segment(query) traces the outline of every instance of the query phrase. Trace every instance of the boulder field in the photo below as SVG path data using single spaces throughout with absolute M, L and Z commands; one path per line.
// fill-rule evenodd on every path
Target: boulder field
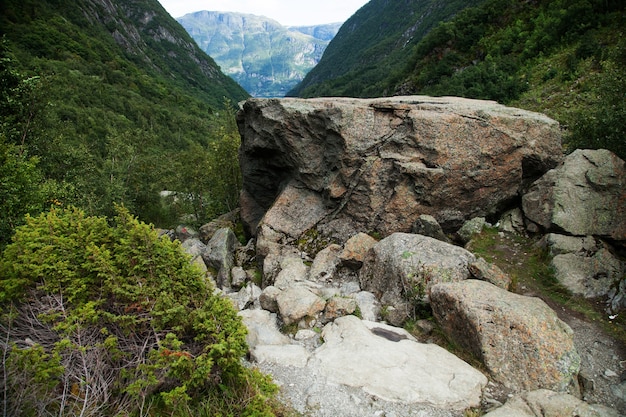
M 618 374 L 626 359 L 618 348 L 609 358 L 611 369 L 589 372 L 589 349 L 578 350 L 573 331 L 542 299 L 512 292 L 510 276 L 470 251 L 472 238 L 486 227 L 497 228 L 502 236 L 522 235 L 536 240 L 548 252 L 558 280 L 573 293 L 607 301 L 607 314 L 619 314 L 626 306 L 625 264 L 620 255 L 625 248 L 624 211 L 626 176 L 623 161 L 605 150 L 563 153 L 559 125 L 545 116 L 485 101 L 420 96 L 362 100 L 345 98 L 311 99 L 251 99 L 243 103 L 237 118 L 242 139 L 240 154 L 243 184 L 239 215 L 250 240 L 241 246 L 229 225 L 237 216 L 232 214 L 202 227 L 199 234 L 185 234 L 184 246 L 224 295 L 232 300 L 248 329 L 249 362 L 274 376 L 284 400 L 301 413 L 313 416 L 427 416 L 456 417 L 479 407 L 490 416 L 616 416 L 626 414 L 626 385 Z M 455 348 L 449 351 L 402 328 L 408 322 L 423 335 L 439 333 Z M 415 320 L 418 311 L 432 311 L 431 320 Z M 602 398 L 597 404 L 587 398 Z

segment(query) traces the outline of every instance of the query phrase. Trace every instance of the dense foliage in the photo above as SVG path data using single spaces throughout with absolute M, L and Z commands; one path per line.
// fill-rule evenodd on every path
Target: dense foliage
M 79 206 L 91 214 L 113 215 L 113 202 L 123 203 L 144 220 L 168 227 L 177 220 L 182 201 L 197 206 L 194 222 L 202 222 L 231 208 L 238 192 L 236 174 L 227 178 L 216 168 L 211 169 L 212 177 L 205 173 L 202 184 L 193 183 L 190 178 L 199 167 L 188 167 L 187 162 L 190 152 L 216 165 L 237 164 L 238 133 L 233 121 L 233 103 L 248 96 L 244 90 L 223 74 L 211 59 L 199 49 L 184 30 L 153 0 L 113 2 L 111 10 L 97 2 L 78 0 L 67 2 L 7 0 L 0 5 L 0 26 L 3 38 L 0 48 L 0 92 L 3 117 L 0 128 L 0 169 L 3 173 L 0 189 L 4 211 L 0 224 L 0 246 L 8 241 L 9 232 L 26 212 L 36 213 L 52 203 Z M 164 190 L 174 191 L 184 196 L 176 207 L 164 205 L 158 194 Z M 123 43 L 133 34 L 137 45 Z
M 3 360 L 2 392 L 4 415 L 18 416 L 71 415 L 109 416 L 120 415 L 218 415 L 226 409 L 230 415 L 271 415 L 262 395 L 272 392 L 274 386 L 262 376 L 243 367 L 239 359 L 246 353 L 245 328 L 228 300 L 216 294 L 201 272 L 194 268 L 178 243 L 157 235 L 155 230 L 134 218 L 124 208 L 118 208 L 118 213 L 112 223 L 105 218 L 88 216 L 80 209 L 53 209 L 36 217 L 28 217 L 26 224 L 17 229 L 13 242 L 5 249 L 0 265 L 0 336 Z

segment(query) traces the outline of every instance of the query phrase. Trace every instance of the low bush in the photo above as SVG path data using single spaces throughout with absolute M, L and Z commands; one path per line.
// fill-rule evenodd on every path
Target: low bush
M 151 226 L 140 222 L 119 206 L 115 219 L 89 216 L 79 209 L 53 209 L 36 217 L 27 217 L 25 224 L 17 229 L 12 242 L 5 250 L 0 262 L 0 343 L 3 365 L 0 394 L 5 416 L 60 416 L 243 415 L 274 416 L 265 399 L 276 389 L 269 379 L 243 366 L 240 358 L 246 353 L 245 328 L 229 301 L 216 294 L 213 287 L 190 262 L 178 243 L 159 236 Z

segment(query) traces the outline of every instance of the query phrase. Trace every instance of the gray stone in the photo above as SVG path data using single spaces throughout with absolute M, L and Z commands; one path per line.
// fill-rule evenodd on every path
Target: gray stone
M 360 314 L 362 319 L 368 321 L 378 321 L 380 317 L 381 310 L 381 306 L 379 301 L 378 301 L 373 293 L 366 291 L 360 291 L 353 296 L 357 303 Z
M 543 237 L 540 244 L 547 248 L 550 254 L 553 256 L 570 253 L 577 254 L 593 254 L 598 250 L 598 246 L 593 236 L 580 237 L 549 233 Z
M 411 403 L 425 403 L 442 408 L 460 410 L 479 405 L 482 390 L 487 384 L 486 377 L 466 363 L 437 345 L 416 343 L 404 329 L 372 323 L 370 328 L 355 316 L 345 316 L 324 327 L 322 334 L 325 343 L 315 351 L 309 363 L 332 382 L 361 388 L 368 393 L 384 400 Z
M 498 229 L 503 232 L 507 233 L 524 234 L 525 232 L 525 225 L 522 211 L 518 207 L 508 211 L 501 216 L 498 225 Z
M 233 211 L 222 215 L 206 224 L 202 225 L 199 229 L 199 238 L 205 243 L 211 240 L 211 239 L 216 232 L 221 229 L 228 228 L 234 231 L 235 226 L 239 219 L 240 210 L 238 209 Z
M 322 282 L 332 282 L 335 276 L 337 268 L 341 261 L 340 259 L 340 255 L 342 251 L 342 247 L 336 244 L 332 244 L 317 253 L 314 260 L 309 273 L 309 279 L 313 281 Z
M 250 284 L 238 290 L 240 292 L 232 293 L 228 293 L 227 296 L 233 303 L 236 309 L 240 311 L 245 309 L 252 305 L 257 304 L 260 308 L 259 298 L 262 292 L 260 288 L 254 284 Z
M 282 290 L 284 290 L 298 283 L 303 283 L 307 280 L 309 269 L 300 258 L 288 257 L 290 258 L 285 258 L 280 262 L 281 270 L 275 279 L 274 286 Z
M 234 265 L 234 253 L 236 248 L 239 243 L 233 231 L 227 228 L 223 228 L 218 230 L 207 244 L 207 249 L 203 256 L 206 264 L 217 271 L 216 281 L 219 288 L 224 289 L 230 288 L 231 284 L 231 279 L 230 272 Z
M 522 203 L 525 216 L 548 231 L 562 230 L 570 235 L 583 236 L 591 235 L 619 240 L 626 240 L 626 204 L 626 168 L 624 162 L 608 150 L 579 150 L 568 155 L 560 166 L 551 170 L 533 184 L 527 193 L 523 195 Z
M 574 294 L 581 295 L 587 298 L 592 298 L 606 296 L 610 291 L 612 286 L 624 276 L 624 266 L 621 261 L 611 254 L 608 250 L 603 248 L 590 257 L 569 253 L 558 255 L 552 259 L 551 264 L 555 270 L 555 277 L 561 284 Z
M 206 262 L 204 262 L 203 255 L 207 249 L 206 245 L 196 238 L 191 238 L 186 240 L 182 243 L 182 247 L 185 251 L 185 252 L 191 256 L 191 263 L 197 266 L 200 270 L 206 274 L 207 270 Z
M 324 300 L 307 289 L 300 286 L 296 286 L 287 288 L 278 295 L 277 301 L 281 317 L 286 325 L 296 323 L 302 319 L 308 317 L 316 317 L 318 313 L 322 312 L 326 304 Z
M 508 290 L 511 284 L 511 278 L 500 269 L 497 265 L 486 262 L 483 258 L 480 258 L 469 264 L 468 268 L 472 276 L 476 279 L 489 282 L 503 289 Z
M 456 233 L 464 244 L 470 241 L 474 235 L 481 233 L 486 224 L 486 219 L 482 217 L 479 217 L 466 221 L 463 225 Z
M 461 282 L 439 284 L 432 287 L 430 296 L 434 316 L 447 336 L 482 361 L 494 379 L 515 390 L 551 389 L 556 391 L 577 390 L 577 374 L 580 368 L 580 358 L 574 346 L 572 330 L 540 299 L 511 293 L 484 281 L 469 280 Z
M 433 216 L 429 215 L 421 214 L 418 218 L 413 225 L 411 231 L 414 234 L 418 234 L 434 238 L 449 243 L 449 240 L 443 231 L 440 225 L 437 221 Z
M 231 283 L 233 288 L 238 289 L 242 288 L 245 284 L 247 282 L 248 276 L 246 272 L 243 268 L 239 266 L 234 266 L 231 271 Z
M 246 337 L 247 344 L 251 350 L 260 345 L 285 345 L 290 343 L 290 339 L 279 331 L 276 321 L 276 315 L 264 310 L 248 310 L 239 311 L 238 315 L 242 317 L 243 322 L 248 330 Z
M 281 290 L 273 286 L 269 286 L 264 289 L 259 297 L 260 305 L 263 309 L 274 313 L 278 313 L 279 311 L 277 300 L 278 296 L 281 292 Z
M 572 416 L 585 417 L 619 417 L 620 415 L 617 411 L 601 405 L 590 405 L 572 395 L 543 389 L 520 394 L 512 398 L 503 406 L 484 415 L 484 417 L 564 417 Z
M 399 314 L 398 318 L 392 321 L 392 324 L 400 324 L 402 315 L 406 320 L 408 316 L 407 305 L 415 302 L 427 302 L 430 287 L 437 283 L 459 281 L 469 278 L 468 265 L 475 260 L 474 255 L 462 248 L 425 236 L 401 233 L 395 233 L 376 244 L 369 253 L 359 274 L 361 288 L 374 293 L 384 306 L 393 307 Z

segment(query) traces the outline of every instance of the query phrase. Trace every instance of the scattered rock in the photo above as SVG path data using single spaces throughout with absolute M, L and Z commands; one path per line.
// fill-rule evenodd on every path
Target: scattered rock
M 251 350 L 258 346 L 265 345 L 283 345 L 291 343 L 289 337 L 281 333 L 277 326 L 276 315 L 264 310 L 255 310 L 249 309 L 238 312 L 241 317 L 248 330 L 246 337 L 247 344 Z
M 264 289 L 259 297 L 260 304 L 263 309 L 273 313 L 278 313 L 279 309 L 277 301 L 278 296 L 281 292 L 281 290 L 273 286 L 269 286 Z
M 380 318 L 381 307 L 380 303 L 376 297 L 370 292 L 366 291 L 362 291 L 355 294 L 354 297 L 356 301 L 358 306 L 358 310 L 362 319 L 368 321 L 378 321 Z
M 582 255 L 595 253 L 598 249 L 597 243 L 593 236 L 579 237 L 551 233 L 544 236 L 540 242 L 541 245 L 547 249 L 552 256 L 569 253 Z
M 571 390 L 577 392 L 577 374 L 580 368 L 580 358 L 574 346 L 572 332 L 569 326 L 560 320 L 554 311 L 538 298 L 521 296 L 504 290 L 484 281 L 469 280 L 462 282 L 438 284 L 432 287 L 430 295 L 434 315 L 445 334 L 485 364 L 492 377 L 509 388 L 520 391 L 544 388 L 559 391 Z
M 626 240 L 626 204 L 626 168 L 624 162 L 608 150 L 577 150 L 567 156 L 561 165 L 551 170 L 533 184 L 530 189 L 522 198 L 523 209 L 525 216 L 548 231 L 563 231 L 570 235 L 583 236 L 592 235 L 622 241 Z
M 500 218 L 498 225 L 498 229 L 503 232 L 508 233 L 513 233 L 521 235 L 525 235 L 525 226 L 524 219 L 522 211 L 518 208 L 514 208 L 504 213 Z
M 440 225 L 434 217 L 429 215 L 422 214 L 418 218 L 413 225 L 411 229 L 411 233 L 430 237 L 449 243 L 451 242 L 449 240 L 443 231 Z
M 337 268 L 341 261 L 340 258 L 342 247 L 336 244 L 332 244 L 317 253 L 309 273 L 309 279 L 313 281 L 322 282 L 332 282 L 336 272 Z
M 474 235 L 481 233 L 486 224 L 486 219 L 482 217 L 478 217 L 472 219 L 465 222 L 461 228 L 457 231 L 457 235 L 460 239 L 463 244 L 465 244 L 471 240 Z
M 235 230 L 236 223 L 239 221 L 240 212 L 239 208 L 235 210 L 230 212 L 222 215 L 199 228 L 198 237 L 205 243 L 209 242 L 213 236 L 218 230 L 226 228 L 233 230 Z
M 216 281 L 219 288 L 224 289 L 230 288 L 231 284 L 231 278 L 230 273 L 234 265 L 234 255 L 236 247 L 239 243 L 233 231 L 227 228 L 224 228 L 217 231 L 206 245 L 207 249 L 203 256 L 206 264 L 217 271 Z
M 355 269 L 361 268 L 364 259 L 368 252 L 377 242 L 374 238 L 364 233 L 358 233 L 350 238 L 345 244 L 343 251 L 340 256 L 342 264 L 350 268 Z
M 490 264 L 482 258 L 480 258 L 469 264 L 468 268 L 472 276 L 476 279 L 488 282 L 508 291 L 511 284 L 511 278 L 494 264 Z
M 324 300 L 307 289 L 300 286 L 294 286 L 286 289 L 277 296 L 277 302 L 282 320 L 287 325 L 298 322 L 301 319 L 307 317 L 315 317 L 324 310 L 326 303 Z
M 243 268 L 239 266 L 234 266 L 231 271 L 232 282 L 231 283 L 233 288 L 238 289 L 242 288 L 245 284 L 247 282 L 248 276 L 246 272 Z
M 231 299 L 236 309 L 240 311 L 245 309 L 255 304 L 260 307 L 259 299 L 262 292 L 260 288 L 254 284 L 250 284 L 242 288 L 241 288 L 239 292 L 233 293 L 228 293 L 227 297 Z
M 340 317 L 352 314 L 356 311 L 357 305 L 356 300 L 352 298 L 340 297 L 332 297 L 327 303 L 324 312 L 324 319 L 328 322 Z
M 281 260 L 280 265 L 281 269 L 276 278 L 273 285 L 281 290 L 285 290 L 291 287 L 297 283 L 304 283 L 308 277 L 309 269 L 300 258 L 289 257 Z
M 574 294 L 581 295 L 588 298 L 604 297 L 608 295 L 613 285 L 624 277 L 625 270 L 624 264 L 607 250 L 603 248 L 597 251 L 594 255 L 590 257 L 569 253 L 557 255 L 552 259 L 551 263 L 554 268 L 556 279 L 566 288 Z

